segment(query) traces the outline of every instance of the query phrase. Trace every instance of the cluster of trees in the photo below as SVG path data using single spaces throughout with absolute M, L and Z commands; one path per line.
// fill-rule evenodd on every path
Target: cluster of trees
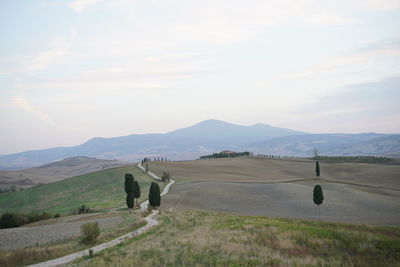
M 140 186 L 137 180 L 135 180 L 133 175 L 131 173 L 127 173 L 126 175 L 125 173 L 125 184 L 124 186 L 126 194 L 127 194 L 126 201 L 128 208 L 133 209 L 135 206 L 135 198 L 138 199 L 141 195 Z
M 135 180 L 133 175 L 129 173 L 125 174 L 125 181 L 124 188 L 127 195 L 126 200 L 127 207 L 131 209 L 135 207 L 135 198 L 137 199 L 141 196 L 140 188 L 139 184 L 137 180 Z M 155 182 L 152 182 L 150 186 L 148 200 L 149 198 L 149 205 L 152 207 L 159 207 L 161 202 L 160 189 L 159 184 Z
M 294 159 L 299 157 L 292 156 L 282 155 L 283 156 L 279 155 L 275 155 L 269 154 L 271 155 L 261 154 L 257 154 L 257 157 L 268 158 L 272 158 L 287 159 Z
M 152 159 L 150 158 L 145 158 L 141 161 L 143 165 L 146 162 L 152 162 L 150 161 L 157 162 L 170 162 L 172 161 L 168 159 L 163 157 L 159 158 L 161 157 L 157 157 L 156 159 L 156 157 Z
M 0 229 L 5 228 L 7 228 L 18 227 L 22 225 L 52 218 L 56 218 L 60 217 L 60 214 L 55 214 L 54 216 L 46 212 L 42 211 L 41 213 L 34 211 L 31 212 L 27 214 L 13 213 L 7 212 L 2 214 L 0 218 Z
M 24 189 L 22 188 L 16 189 L 18 188 L 14 185 L 10 186 L 12 187 L 6 188 L 0 188 L 0 193 L 15 192 L 18 190 L 21 191 Z
M 253 154 L 253 153 L 245 151 L 245 152 L 222 151 L 223 152 L 215 153 L 214 153 L 210 155 L 201 156 L 200 159 L 204 159 L 221 158 L 225 158 L 245 156 L 252 156 Z
M 170 173 L 165 171 L 164 170 L 162 177 L 161 175 L 162 182 L 170 181 L 171 177 Z

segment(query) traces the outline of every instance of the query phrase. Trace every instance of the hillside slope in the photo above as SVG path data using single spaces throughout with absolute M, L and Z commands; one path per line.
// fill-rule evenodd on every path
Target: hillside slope
M 0 194 L 0 214 L 7 211 L 14 212 L 21 212 L 26 213 L 35 210 L 40 211 L 44 210 L 47 212 L 68 214 L 82 205 L 86 205 L 93 209 L 100 209 L 114 207 L 125 206 L 126 196 L 124 189 L 124 177 L 125 173 L 132 173 L 139 182 L 141 189 L 142 195 L 139 201 L 147 198 L 147 193 L 152 180 L 135 166 L 125 166 L 100 171 L 83 175 L 65 179 L 61 181 L 31 188 L 16 192 L 4 193 Z
M 59 181 L 70 177 L 77 176 L 101 170 L 127 165 L 126 163 L 115 160 L 108 160 L 84 157 L 73 157 L 36 167 L 18 171 L 0 171 L 0 188 L 8 188 L 13 185 L 19 188 L 31 187 L 40 184 L 45 184 Z

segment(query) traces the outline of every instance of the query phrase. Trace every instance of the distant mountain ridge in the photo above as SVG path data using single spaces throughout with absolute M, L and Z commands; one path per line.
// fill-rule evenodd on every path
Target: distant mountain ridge
M 359 134 L 313 134 L 262 124 L 247 126 L 237 125 L 217 120 L 207 120 L 192 126 L 161 134 L 134 134 L 126 136 L 107 138 L 95 137 L 80 145 L 69 147 L 62 147 L 23 152 L 14 154 L 0 156 L 0 169 L 22 169 L 42 165 L 53 161 L 71 157 L 82 156 L 104 159 L 116 159 L 124 161 L 137 161 L 145 157 L 167 157 L 174 160 L 193 159 L 203 155 L 224 150 L 232 150 L 241 151 L 246 150 L 257 153 L 302 156 L 311 156 L 314 148 L 319 149 L 323 155 L 342 155 L 354 153 L 361 153 L 367 155 L 399 156 L 400 146 L 397 142 L 399 135 L 377 134 L 373 133 Z M 393 138 L 392 145 L 385 146 L 374 144 L 373 139 L 386 138 Z M 368 146 L 369 150 L 363 150 L 362 146 Z

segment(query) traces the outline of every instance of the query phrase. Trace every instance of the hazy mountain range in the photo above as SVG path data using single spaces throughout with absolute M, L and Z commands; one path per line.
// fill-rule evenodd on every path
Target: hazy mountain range
M 216 120 L 207 120 L 190 127 L 179 129 L 163 134 L 134 134 L 120 137 L 106 138 L 95 137 L 78 146 L 64 147 L 30 151 L 0 156 L 0 169 L 19 169 L 37 166 L 54 161 L 70 157 L 81 156 L 92 157 L 104 159 L 116 159 L 124 161 L 136 161 L 146 157 L 166 157 L 170 159 L 194 159 L 202 155 L 227 149 L 241 151 L 247 150 L 255 153 L 300 156 L 312 156 L 313 149 L 317 148 L 322 155 L 368 155 L 400 157 L 400 135 L 379 134 L 375 133 L 349 134 L 313 134 L 275 127 L 264 124 L 257 124 L 250 126 L 242 126 Z

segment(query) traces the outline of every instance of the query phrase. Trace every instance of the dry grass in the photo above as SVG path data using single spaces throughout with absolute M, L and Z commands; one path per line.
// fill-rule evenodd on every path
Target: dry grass
M 167 171 L 171 174 L 171 178 L 180 183 L 203 181 L 240 182 L 248 182 L 269 183 L 289 181 L 306 180 L 315 178 L 315 161 L 281 160 L 277 159 L 261 158 L 241 157 L 239 158 L 229 158 L 206 160 L 201 160 L 182 162 L 152 162 L 148 163 L 151 171 L 158 175 L 162 175 L 163 171 Z M 326 180 L 344 183 L 353 183 L 372 186 L 395 188 L 400 189 L 400 181 L 399 177 L 400 169 L 399 165 L 372 164 L 358 163 L 321 163 L 321 179 Z
M 272 219 L 264 217 L 247 217 L 205 212 L 186 212 L 172 213 L 164 212 L 162 218 L 163 224 L 158 228 L 144 235 L 123 243 L 115 248 L 103 252 L 91 259 L 79 262 L 79 265 L 90 266 L 164 266 L 322 266 L 396 266 L 400 260 L 400 228 L 390 228 L 372 227 L 282 219 Z

